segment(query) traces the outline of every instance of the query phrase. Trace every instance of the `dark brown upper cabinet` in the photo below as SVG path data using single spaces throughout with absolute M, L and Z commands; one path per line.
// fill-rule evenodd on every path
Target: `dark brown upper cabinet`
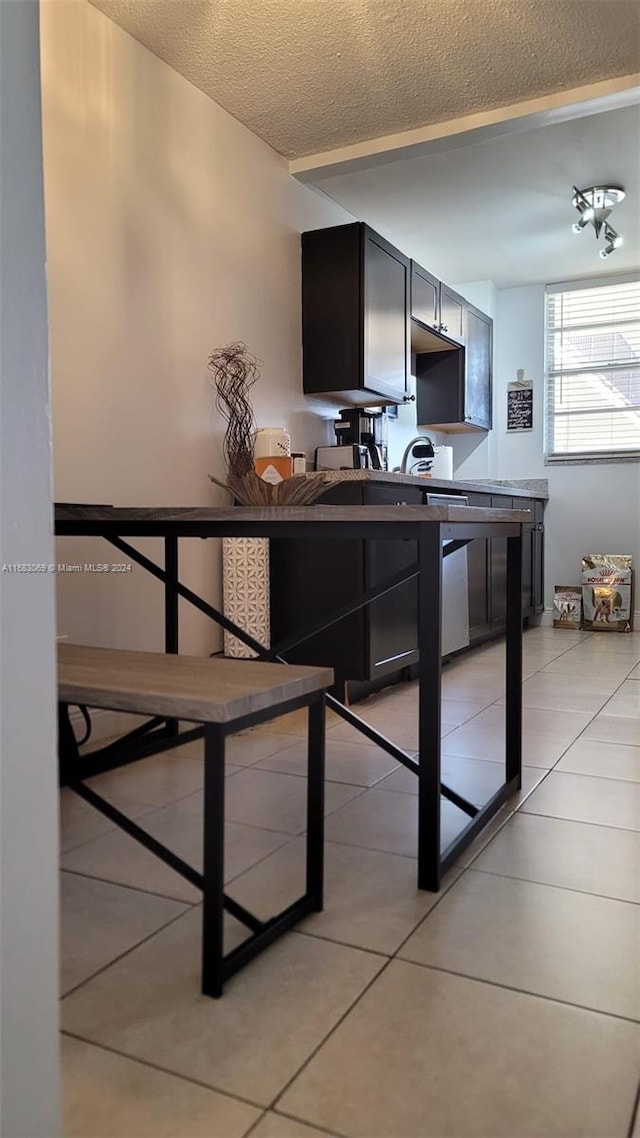
M 364 405 L 377 402 L 400 403 L 404 401 L 410 369 L 410 260 L 362 222 L 303 233 L 302 238 L 302 297 L 303 389 L 306 394 L 332 393 L 350 403 Z
M 439 331 L 440 315 L 440 281 L 434 276 L 415 262 L 411 261 L 411 318 L 434 331 Z
M 465 345 L 454 350 L 426 351 L 416 355 L 416 408 L 418 425 L 450 433 L 492 429 L 492 320 L 474 306 L 464 302 L 465 310 L 462 319 L 465 335 Z
M 464 342 L 466 324 L 465 319 L 466 302 L 460 296 L 413 260 L 411 266 L 411 349 L 415 353 L 454 350 Z
M 439 331 L 460 345 L 466 343 L 466 314 L 468 306 L 466 300 L 443 282 L 440 288 L 440 316 Z

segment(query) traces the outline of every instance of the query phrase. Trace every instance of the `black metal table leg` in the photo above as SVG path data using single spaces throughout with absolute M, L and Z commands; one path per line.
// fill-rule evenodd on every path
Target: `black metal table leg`
M 520 537 L 508 537 L 507 542 L 507 602 L 506 625 L 506 747 L 505 763 L 506 767 L 506 782 L 517 778 L 517 789 L 521 788 L 522 762 L 522 743 L 521 739 L 522 725 L 522 541 Z
M 215 998 L 222 996 L 223 981 L 224 845 L 225 757 L 225 734 L 223 728 L 217 725 L 205 725 L 204 835 L 203 903 L 202 934 L 202 993 Z
M 165 653 L 177 654 L 179 649 L 179 596 L 176 586 L 178 578 L 178 538 L 172 535 L 167 535 L 164 539 L 165 554 L 164 559 L 164 567 L 167 578 L 165 582 Z M 167 731 L 170 736 L 178 735 L 179 725 L 177 720 L 167 720 Z
M 441 782 L 440 742 L 441 642 L 442 549 L 440 525 L 422 525 L 418 541 L 419 583 L 418 622 L 418 644 L 420 659 L 419 700 L 419 746 L 418 799 L 419 803 L 418 826 L 418 888 L 437 892 L 440 884 L 440 836 Z
M 310 705 L 308 715 L 308 771 L 307 806 L 306 892 L 315 911 L 322 911 L 323 907 L 324 822 L 325 733 L 325 717 L 324 698 Z

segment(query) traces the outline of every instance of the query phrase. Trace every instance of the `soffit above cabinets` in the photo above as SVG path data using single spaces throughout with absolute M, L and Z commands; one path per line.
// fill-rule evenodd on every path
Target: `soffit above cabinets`
M 640 9 L 634 0 L 516 0 L 476 0 L 460 3 L 447 0 L 249 0 L 92 0 L 95 6 L 287 158 L 300 157 L 529 100 L 633 73 L 640 68 Z

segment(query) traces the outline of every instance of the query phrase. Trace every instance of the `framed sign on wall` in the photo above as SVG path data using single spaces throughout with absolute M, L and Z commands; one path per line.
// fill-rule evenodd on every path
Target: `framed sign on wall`
M 524 369 L 518 369 L 516 381 L 509 382 L 507 386 L 507 431 L 529 431 L 533 429 L 533 381 L 524 379 Z

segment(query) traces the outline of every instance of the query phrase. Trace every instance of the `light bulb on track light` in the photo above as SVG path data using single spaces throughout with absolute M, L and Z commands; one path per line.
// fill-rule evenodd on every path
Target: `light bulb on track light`
M 597 239 L 603 232 L 605 244 L 600 251 L 600 258 L 605 259 L 622 244 L 622 237 L 608 224 L 608 218 L 616 204 L 624 199 L 625 193 L 621 186 L 594 186 L 581 190 L 577 186 L 573 187 L 574 194 L 572 202 L 579 214 L 579 218 L 572 226 L 572 231 L 577 234 L 581 233 L 588 225 L 592 225 Z
M 618 234 L 610 230 L 606 235 L 608 242 L 604 248 L 600 250 L 600 257 L 605 260 L 612 252 L 623 244 L 623 238 Z

